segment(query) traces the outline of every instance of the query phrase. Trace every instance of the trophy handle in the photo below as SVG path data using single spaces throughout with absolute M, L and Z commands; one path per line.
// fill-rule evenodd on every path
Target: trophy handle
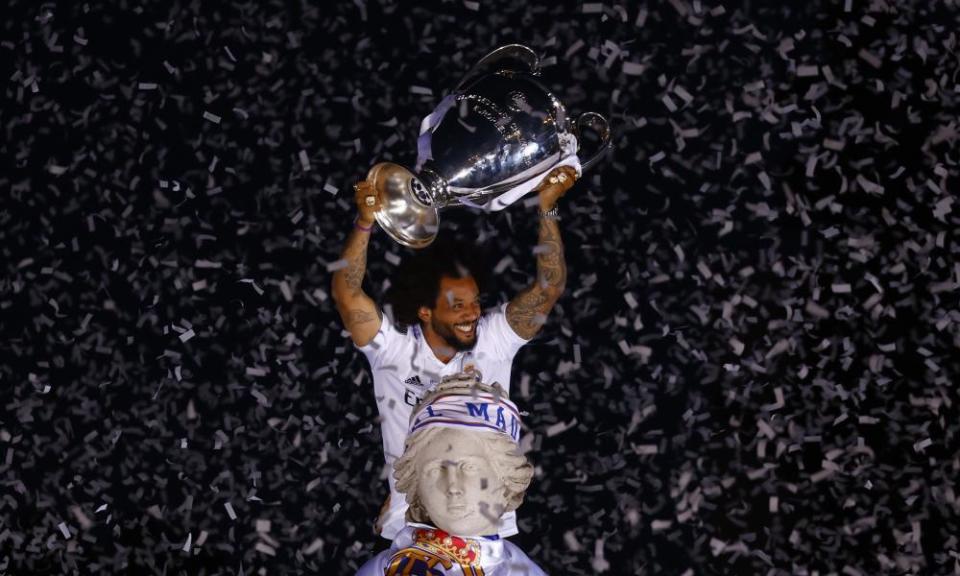
M 582 149 L 583 143 L 581 135 L 584 128 L 590 129 L 598 133 L 601 141 L 597 149 L 585 161 L 581 160 L 581 170 L 588 170 L 598 162 L 607 152 L 611 148 L 610 139 L 610 131 L 608 121 L 601 115 L 594 112 L 587 112 L 580 115 L 577 119 L 575 126 L 575 132 L 579 144 Z
M 454 92 L 459 92 L 469 81 L 486 72 L 495 64 L 500 63 L 496 71 L 514 71 L 527 73 L 538 76 L 540 72 L 540 59 L 531 48 L 518 44 L 510 44 L 495 49 L 480 59 L 466 74 L 456 87 Z

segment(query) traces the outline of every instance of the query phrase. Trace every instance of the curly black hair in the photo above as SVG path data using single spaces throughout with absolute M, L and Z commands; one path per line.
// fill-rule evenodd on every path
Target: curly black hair
M 443 277 L 458 278 L 473 277 L 483 294 L 488 283 L 485 263 L 487 258 L 481 246 L 472 245 L 451 237 L 438 237 L 431 245 L 426 248 L 413 252 L 402 260 L 385 296 L 386 303 L 391 307 L 395 321 L 402 326 L 410 326 L 419 322 L 418 311 L 421 305 L 433 309 L 439 296 L 440 282 Z

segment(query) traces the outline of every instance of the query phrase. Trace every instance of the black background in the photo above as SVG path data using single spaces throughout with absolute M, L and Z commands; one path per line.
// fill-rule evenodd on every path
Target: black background
M 519 513 L 521 534 L 512 539 L 550 574 L 950 574 L 957 570 L 957 424 L 958 312 L 957 218 L 949 209 L 957 188 L 957 7 L 954 2 L 693 2 L 669 0 L 644 3 L 380 2 L 129 2 L 13 3 L 3 21 L 0 200 L 0 570 L 15 574 L 93 573 L 184 574 L 350 573 L 382 546 L 371 526 L 385 492 L 380 439 L 368 367 L 346 339 L 329 297 L 330 272 L 353 220 L 351 185 L 380 159 L 412 164 L 419 122 L 476 59 L 502 43 L 525 42 L 547 61 L 543 78 L 573 113 L 599 110 L 614 126 L 614 152 L 574 187 L 560 205 L 570 276 L 567 291 L 542 334 L 519 354 L 514 366 L 513 398 L 526 410 L 538 474 Z M 508 299 L 533 278 L 535 210 L 519 204 L 502 213 L 445 212 L 442 227 L 481 245 L 493 259 L 512 258 L 484 301 L 491 306 Z M 403 250 L 380 232 L 371 244 L 367 289 L 380 297 Z

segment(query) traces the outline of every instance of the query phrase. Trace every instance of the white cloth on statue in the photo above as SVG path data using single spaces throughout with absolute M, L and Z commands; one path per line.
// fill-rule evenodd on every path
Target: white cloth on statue
M 437 553 L 436 548 L 430 545 L 430 539 L 423 539 L 423 534 L 436 530 L 431 527 L 418 524 L 407 524 L 397 535 L 389 549 L 383 551 L 365 563 L 357 572 L 357 576 L 398 576 L 405 573 L 411 576 L 433 576 L 437 575 L 474 576 L 481 574 L 485 576 L 546 576 L 545 572 L 518 547 L 498 536 L 458 539 L 460 544 L 466 543 L 476 555 L 474 561 L 467 563 L 451 561 L 448 556 Z M 454 549 L 463 550 L 467 546 L 459 546 Z
M 366 355 L 371 367 L 375 396 L 381 420 L 381 431 L 390 496 L 390 505 L 382 518 L 381 536 L 392 540 L 406 523 L 405 516 L 408 507 L 404 494 L 397 492 L 393 475 L 393 462 L 403 453 L 410 417 L 415 405 L 446 376 L 451 376 L 467 370 L 471 366 L 481 373 L 485 383 L 498 383 L 509 395 L 512 361 L 517 352 L 527 341 L 515 333 L 506 320 L 506 302 L 494 310 L 486 312 L 478 321 L 476 346 L 470 351 L 458 351 L 446 365 L 437 358 L 423 336 L 419 326 L 411 326 L 405 333 L 398 330 L 384 313 L 380 329 L 371 342 L 359 349 Z M 515 511 L 502 516 L 498 532 L 502 537 L 517 534 Z

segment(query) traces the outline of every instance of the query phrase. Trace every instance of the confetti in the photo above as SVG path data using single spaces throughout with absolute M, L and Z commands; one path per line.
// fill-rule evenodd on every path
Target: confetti
M 526 32 L 548 85 L 571 119 L 595 109 L 611 122 L 613 149 L 559 200 L 567 288 L 550 312 L 529 315 L 542 329 L 516 354 L 506 383 L 526 418 L 522 444 L 537 468 L 512 540 L 550 574 L 953 574 L 958 524 L 954 484 L 959 271 L 956 234 L 958 95 L 954 2 L 854 1 L 741 6 L 698 0 L 530 4 L 469 0 L 397 6 L 395 2 L 267 3 L 239 11 L 141 5 L 135 13 L 94 0 L 75 13 L 40 3 L 26 17 L 4 19 L 8 67 L 2 113 L 8 165 L 2 172 L 0 322 L 7 337 L 0 360 L 5 416 L 0 426 L 1 516 L 31 519 L 0 526 L 4 571 L 16 574 L 108 572 L 126 564 L 150 573 L 184 573 L 194 565 L 217 565 L 225 574 L 353 572 L 386 544 L 369 527 L 387 492 L 379 418 L 406 402 L 374 391 L 368 363 L 344 327 L 332 297 L 332 275 L 349 266 L 341 251 L 356 216 L 352 187 L 378 161 L 415 167 L 420 123 L 484 53 Z M 534 192 L 499 212 L 443 208 L 439 230 L 490 252 L 479 281 L 484 312 L 496 311 L 535 281 L 539 198 Z M 362 288 L 390 322 L 399 311 L 384 304 L 410 254 L 379 228 L 370 236 Z M 452 112 L 465 136 L 490 129 L 461 101 Z M 583 130 L 581 160 L 596 148 L 594 133 Z M 401 357 L 389 367 L 411 377 Z
M 61 521 L 57 526 L 61 533 L 64 538 L 69 540 L 72 536 L 70 531 L 65 523 Z

